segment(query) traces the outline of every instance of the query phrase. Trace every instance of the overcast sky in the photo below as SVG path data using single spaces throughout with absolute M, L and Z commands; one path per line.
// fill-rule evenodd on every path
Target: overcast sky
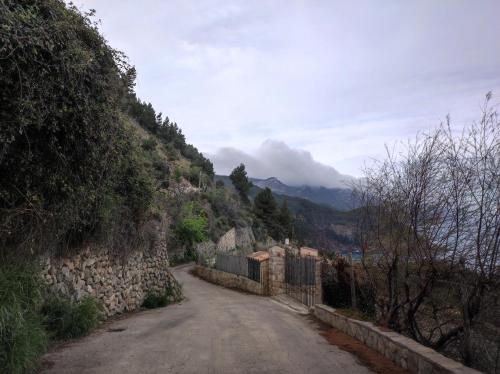
M 256 165 L 275 164 L 274 157 L 288 158 L 282 152 L 303 156 L 313 170 L 308 174 L 298 169 L 293 183 L 298 184 L 324 172 L 325 165 L 334 166 L 340 173 L 358 176 L 364 160 L 383 155 L 384 145 L 405 140 L 437 125 L 449 112 L 457 129 L 476 116 L 485 94 L 492 89 L 496 103 L 500 94 L 500 0 L 360 1 L 252 1 L 186 0 L 172 1 L 76 0 L 76 5 L 83 9 L 95 8 L 101 23 L 101 30 L 112 46 L 125 52 L 138 70 L 136 90 L 140 98 L 149 102 L 180 125 L 190 142 L 213 158 L 217 172 L 223 173 L 248 157 L 258 160 Z M 257 177 L 290 175 L 295 165 L 278 162 L 279 166 L 248 170 Z M 329 184 L 320 178 L 313 183 Z

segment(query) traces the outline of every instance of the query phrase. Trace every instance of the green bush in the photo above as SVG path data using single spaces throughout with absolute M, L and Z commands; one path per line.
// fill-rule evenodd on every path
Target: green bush
M 23 310 L 18 304 L 0 305 L 0 372 L 14 374 L 32 372 L 36 369 L 40 357 L 45 350 L 47 341 L 46 333 L 42 326 L 40 318 L 37 314 L 32 311 Z
M 174 281 L 169 281 L 162 294 L 153 293 L 151 292 L 147 294 L 142 304 L 143 308 L 152 309 L 166 306 L 172 302 L 178 301 L 182 299 L 182 292 L 181 287 L 178 283 Z
M 133 222 L 137 212 L 142 214 L 150 198 L 148 182 L 141 173 L 142 165 L 133 160 L 134 149 L 142 150 L 132 137 L 130 129 L 126 128 L 121 112 L 124 102 L 132 90 L 135 70 L 127 65 L 122 54 L 111 48 L 100 34 L 90 14 L 81 13 L 73 6 L 59 0 L 33 1 L 0 0 L 0 88 L 0 205 L 0 249 L 9 252 L 34 249 L 45 250 L 65 246 L 76 246 L 100 231 L 99 211 L 102 200 L 109 194 L 116 195 L 115 201 L 127 208 L 130 213 L 127 219 Z
M 75 303 L 63 298 L 52 296 L 46 301 L 41 310 L 44 320 L 44 324 L 53 339 L 67 339 L 79 337 L 86 335 L 93 329 L 98 326 L 103 316 L 100 306 L 95 299 L 88 297 L 79 302 Z
M 142 148 L 147 151 L 151 151 L 155 149 L 157 146 L 157 142 L 154 138 L 150 137 L 151 138 L 145 139 L 142 143 Z
M 176 229 L 176 236 L 179 241 L 187 246 L 191 246 L 195 243 L 199 243 L 207 240 L 206 233 L 206 218 L 199 216 L 193 217 L 187 217 L 182 220 L 179 224 Z
M 180 168 L 176 167 L 174 171 L 174 178 L 177 183 L 179 183 L 181 179 L 182 175 L 182 170 L 181 172 Z
M 34 371 L 37 365 L 38 359 L 45 350 L 47 338 L 37 310 L 42 299 L 41 281 L 37 275 L 39 269 L 28 263 L 22 264 L 7 262 L 2 258 L 2 263 L 0 267 L 0 373 L 22 373 Z
M 151 309 L 168 306 L 167 305 L 169 304 L 169 300 L 166 294 L 161 295 L 157 295 L 150 293 L 145 297 L 145 298 L 142 305 L 144 308 Z

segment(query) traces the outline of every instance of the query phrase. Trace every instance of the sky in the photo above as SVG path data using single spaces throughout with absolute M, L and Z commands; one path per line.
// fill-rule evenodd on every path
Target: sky
M 111 46 L 124 52 L 138 71 L 136 90 L 138 96 L 179 124 L 189 141 L 212 159 L 217 173 L 226 174 L 241 162 L 250 162 L 248 169 L 250 176 L 262 178 L 276 176 L 286 183 L 336 186 L 341 175 L 361 176 L 363 164 L 384 156 L 384 146 L 399 144 L 437 126 L 449 113 L 456 131 L 477 117 L 485 94 L 492 90 L 495 103 L 500 101 L 500 0 L 340 1 L 309 1 L 147 0 L 76 0 L 75 4 L 82 10 L 95 9 L 100 29 Z

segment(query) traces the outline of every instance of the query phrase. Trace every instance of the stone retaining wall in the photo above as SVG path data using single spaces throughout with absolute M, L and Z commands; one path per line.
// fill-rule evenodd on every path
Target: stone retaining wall
M 193 269 L 194 274 L 205 280 L 225 287 L 237 289 L 259 295 L 266 295 L 266 284 L 260 283 L 249 279 L 245 277 L 215 269 L 197 265 Z
M 477 371 L 467 367 L 438 353 L 430 348 L 424 346 L 411 339 L 391 331 L 384 331 L 371 323 L 352 319 L 335 312 L 335 309 L 322 304 L 318 304 L 314 306 L 314 313 L 317 318 L 326 323 L 359 340 L 371 348 L 382 354 L 400 366 L 414 373 L 422 374 L 469 373 L 480 373 Z
M 149 250 L 139 250 L 131 253 L 124 259 L 119 259 L 114 256 L 105 248 L 88 248 L 77 255 L 61 258 L 48 257 L 42 259 L 42 277 L 53 291 L 74 300 L 79 300 L 86 296 L 91 296 L 101 301 L 107 316 L 136 309 L 140 307 L 147 293 L 163 293 L 166 287 L 178 287 L 177 283 L 169 269 L 169 262 L 163 225 L 160 221 L 155 229 L 158 234 L 154 246 Z

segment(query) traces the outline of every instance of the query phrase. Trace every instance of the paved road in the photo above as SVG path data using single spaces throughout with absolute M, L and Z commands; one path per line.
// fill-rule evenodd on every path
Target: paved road
M 46 355 L 45 361 L 53 367 L 43 372 L 52 374 L 69 373 L 89 374 L 94 373 L 113 374 L 166 373 L 336 373 L 369 374 L 369 370 L 359 364 L 354 356 L 331 345 L 318 333 L 316 322 L 305 316 L 301 315 L 269 298 L 250 295 L 227 289 L 211 284 L 190 275 L 187 267 L 174 269 L 175 276 L 183 285 L 186 298 L 182 303 L 159 309 L 137 313 L 125 319 L 116 321 L 90 336 L 72 343 Z M 126 329 L 120 332 L 109 332 L 108 329 Z

